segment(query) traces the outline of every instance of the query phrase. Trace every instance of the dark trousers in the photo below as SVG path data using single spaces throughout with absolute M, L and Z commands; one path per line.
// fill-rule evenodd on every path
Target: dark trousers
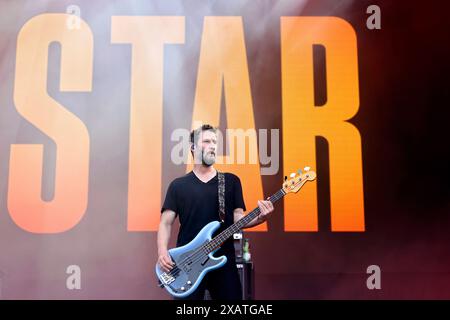
M 242 290 L 241 283 L 235 262 L 231 259 L 229 259 L 224 266 L 215 270 L 208 272 L 196 290 L 192 294 L 185 298 L 175 300 L 204 300 L 205 294 L 205 290 L 209 291 L 212 300 L 242 300 Z

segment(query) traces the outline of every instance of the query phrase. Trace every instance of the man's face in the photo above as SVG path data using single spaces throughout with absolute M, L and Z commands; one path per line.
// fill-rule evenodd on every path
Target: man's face
M 210 166 L 214 164 L 216 160 L 217 140 L 217 135 L 212 131 L 208 130 L 201 132 L 194 152 L 196 161 L 196 163 L 200 163 L 200 160 L 203 165 Z

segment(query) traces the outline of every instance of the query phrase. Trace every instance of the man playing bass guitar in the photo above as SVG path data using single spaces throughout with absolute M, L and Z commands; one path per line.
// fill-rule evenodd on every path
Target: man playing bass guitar
M 224 207 L 220 212 L 219 203 L 219 174 L 214 167 L 216 157 L 217 141 L 216 129 L 209 125 L 204 125 L 192 131 L 190 136 L 191 150 L 194 160 L 193 170 L 187 174 L 172 181 L 168 188 L 164 203 L 161 210 L 161 216 L 157 239 L 158 251 L 158 264 L 164 272 L 169 272 L 175 266 L 167 250 L 173 224 L 178 216 L 180 226 L 177 241 L 177 247 L 185 245 L 192 241 L 205 225 L 213 221 L 224 220 L 218 232 L 228 227 L 242 218 L 246 209 L 243 198 L 240 179 L 236 175 L 229 173 L 223 173 L 224 181 Z M 195 291 L 182 299 L 203 300 L 206 288 L 214 300 L 241 300 L 242 296 L 240 280 L 236 266 L 233 239 L 227 239 L 214 255 L 219 256 L 224 255 L 228 258 L 225 265 L 206 274 L 204 278 Z M 248 228 L 263 223 L 270 216 L 274 209 L 272 201 L 262 200 L 257 202 L 261 213 L 244 227 Z

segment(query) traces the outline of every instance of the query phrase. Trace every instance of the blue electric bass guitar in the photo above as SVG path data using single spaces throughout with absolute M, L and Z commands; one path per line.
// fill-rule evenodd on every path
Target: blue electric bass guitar
M 211 222 L 204 227 L 191 242 L 183 246 L 171 249 L 168 251 L 175 265 L 169 272 L 164 272 L 157 263 L 155 268 L 158 281 L 160 287 L 164 287 L 172 296 L 179 298 L 185 298 L 195 291 L 206 274 L 210 271 L 221 267 L 226 263 L 227 259 L 225 256 L 215 257 L 213 255 L 227 239 L 240 230 L 260 214 L 259 206 L 241 219 L 229 227 L 213 238 L 212 237 L 214 233 L 220 226 L 220 222 L 216 221 Z M 290 179 L 285 178 L 282 188 L 268 199 L 273 203 L 279 200 L 288 193 L 297 193 L 300 189 L 307 181 L 313 181 L 316 177 L 316 173 L 309 170 L 309 167 L 304 167 L 305 172 L 299 171 L 290 175 Z

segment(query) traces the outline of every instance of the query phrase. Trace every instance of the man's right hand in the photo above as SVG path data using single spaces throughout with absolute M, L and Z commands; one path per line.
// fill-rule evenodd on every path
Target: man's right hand
M 159 265 L 160 265 L 164 272 L 168 272 L 172 269 L 175 264 L 172 260 L 167 250 L 159 255 L 158 260 Z

